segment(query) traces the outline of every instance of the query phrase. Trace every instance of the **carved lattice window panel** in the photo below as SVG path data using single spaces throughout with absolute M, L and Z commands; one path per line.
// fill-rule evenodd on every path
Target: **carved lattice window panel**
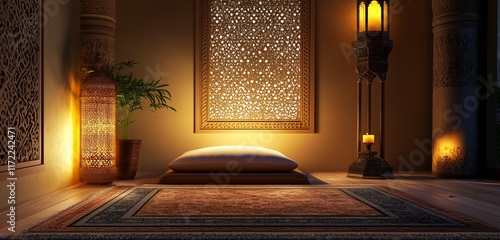
M 0 106 L 0 173 L 15 169 L 19 170 L 24 168 L 43 165 L 42 144 L 43 140 L 42 131 L 43 88 L 42 73 L 42 52 L 43 46 L 42 41 L 43 37 L 42 24 L 43 0 L 10 0 L 0 3 L 0 56 L 1 61 L 0 72 L 0 93 L 1 97 Z M 17 177 L 17 175 L 9 175 L 9 177 Z
M 313 131 L 314 101 L 314 0 L 198 0 L 197 4 L 196 65 L 196 131 L 213 130 L 263 129 Z

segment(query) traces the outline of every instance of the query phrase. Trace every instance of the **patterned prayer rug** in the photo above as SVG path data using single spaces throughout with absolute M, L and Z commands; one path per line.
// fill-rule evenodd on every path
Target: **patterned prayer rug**
M 381 233 L 392 232 L 411 235 L 436 232 L 442 234 L 470 237 L 482 234 L 489 234 L 494 237 L 498 236 L 498 230 L 472 219 L 456 213 L 443 210 L 387 187 L 380 186 L 366 187 L 210 187 L 173 187 L 153 186 L 151 187 L 114 187 L 98 194 L 46 220 L 30 229 L 27 233 L 91 233 L 100 232 L 105 234 L 110 232 L 135 233 L 174 233 L 179 234 L 192 232 L 213 234 L 224 233 L 248 233 L 252 234 L 265 233 L 297 233 L 312 232 L 320 234 L 331 233 L 355 233 L 362 237 L 362 232 Z M 389 234 L 389 238 L 397 236 Z M 330 240 L 336 238 L 329 235 Z

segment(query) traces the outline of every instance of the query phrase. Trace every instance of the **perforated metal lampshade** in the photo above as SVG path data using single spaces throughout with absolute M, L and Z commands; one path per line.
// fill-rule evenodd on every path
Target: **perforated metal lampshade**
M 97 70 L 89 75 L 83 82 L 81 86 L 81 172 L 81 176 L 83 180 L 89 183 L 109 183 L 116 179 L 117 174 L 115 152 L 115 140 L 115 86 L 113 82 L 107 75 L 100 71 L 100 64 L 96 65 Z

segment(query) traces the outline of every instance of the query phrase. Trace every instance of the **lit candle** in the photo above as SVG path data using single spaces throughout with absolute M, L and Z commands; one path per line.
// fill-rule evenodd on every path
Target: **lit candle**
M 363 143 L 368 144 L 366 143 L 373 144 L 374 142 L 374 135 L 369 135 L 368 133 L 365 135 L 363 135 Z

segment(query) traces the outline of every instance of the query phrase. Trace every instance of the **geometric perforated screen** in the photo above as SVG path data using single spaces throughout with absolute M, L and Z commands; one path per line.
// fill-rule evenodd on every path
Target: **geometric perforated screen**
M 43 164 L 42 145 L 43 137 L 42 132 L 43 112 L 43 86 L 42 75 L 43 61 L 42 54 L 43 46 L 42 42 L 43 36 L 42 25 L 42 0 L 9 0 L 0 2 L 0 94 L 1 98 L 0 105 L 0 172 Z
M 313 131 L 314 89 L 314 29 L 313 14 L 314 4 L 309 0 L 202 0 L 198 2 L 197 21 L 197 64 L 196 69 L 197 101 L 197 130 L 252 129 L 283 129 Z

